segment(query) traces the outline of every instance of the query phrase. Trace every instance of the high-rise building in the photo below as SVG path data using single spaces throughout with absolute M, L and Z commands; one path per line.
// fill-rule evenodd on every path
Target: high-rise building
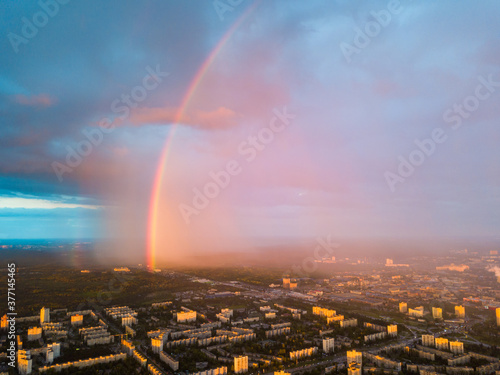
M 52 349 L 47 349 L 46 352 L 46 362 L 49 363 L 53 363 L 54 359 L 54 354 Z
M 28 329 L 27 338 L 28 341 L 32 341 L 39 340 L 42 336 L 42 328 L 40 327 L 33 327 Z
M 71 325 L 74 326 L 79 326 L 83 324 L 83 315 L 79 314 L 76 314 L 71 316 Z
M 49 323 L 50 321 L 50 308 L 48 308 L 42 307 L 41 311 L 40 312 L 40 323 Z
M 236 374 L 240 373 L 244 373 L 248 372 L 248 356 L 240 356 L 234 358 L 234 371 Z
M 496 318 L 497 326 L 500 327 L 500 308 L 497 308 L 496 311 Z
M 274 375 L 291 375 L 291 373 L 286 372 L 282 370 L 280 371 L 276 371 L 275 370 Z
M 409 315 L 415 317 L 423 317 L 424 315 L 424 307 L 422 306 L 420 306 L 413 309 L 411 307 L 409 310 Z
M 229 317 L 233 317 L 233 310 L 228 308 L 223 308 L 225 309 L 221 309 L 221 314 L 225 315 Z M 261 309 L 262 311 L 262 306 Z M 270 310 L 270 307 L 269 308 Z
M 8 328 L 8 319 L 6 314 L 2 316 L 1 321 L 0 329 L 2 329 L 3 330 Z
M 323 351 L 326 353 L 334 352 L 334 338 L 323 338 L 322 342 L 323 346 Z
M 60 357 L 60 349 L 61 345 L 62 344 L 58 343 L 47 344 L 47 350 L 51 350 L 53 353 L 53 358 L 56 359 L 56 358 Z
M 17 354 L 18 360 L 18 368 L 19 374 L 24 375 L 31 374 L 32 372 L 32 363 L 31 354 L 29 350 L 28 351 L 24 350 L 19 350 Z
M 434 319 L 442 319 L 442 308 L 436 307 L 432 307 L 432 314 Z
M 152 350 L 153 352 L 158 354 L 163 350 L 163 346 L 164 342 L 163 343 L 163 338 L 157 337 L 153 337 L 151 340 Z
M 290 278 L 283 278 L 283 288 L 289 288 L 290 286 Z
M 449 348 L 452 353 L 457 354 L 463 354 L 464 352 L 464 346 L 463 342 L 457 341 L 450 341 L 449 344 Z
M 465 309 L 464 307 L 460 305 L 461 306 L 455 306 L 455 314 L 457 318 L 465 319 Z
M 408 309 L 407 304 L 406 302 L 400 302 L 399 305 L 399 312 L 402 313 L 407 313 Z
M 435 345 L 436 349 L 441 350 L 449 350 L 449 342 L 447 338 L 441 338 L 437 337 L 439 338 L 435 338 Z
M 362 352 L 358 352 L 355 350 L 350 350 L 352 351 L 347 351 L 347 365 L 349 365 L 353 363 L 357 364 L 362 365 Z
M 132 356 L 135 349 L 135 345 L 130 341 L 122 338 L 121 343 L 122 349 L 127 355 Z
M 435 339 L 434 335 L 424 335 L 426 334 L 422 335 L 422 345 L 425 346 L 430 347 L 434 347 L 435 345 Z
M 135 316 L 128 315 L 127 316 L 123 316 L 121 319 L 122 322 L 122 326 L 131 326 L 135 324 L 137 324 L 137 318 L 133 317 Z
M 388 336 L 395 337 L 393 336 L 397 336 L 398 332 L 397 331 L 397 325 L 395 324 L 391 325 L 389 325 L 387 326 L 387 330 Z
M 348 367 L 348 375 L 360 375 L 362 374 L 361 369 L 361 365 L 356 363 L 351 363 Z
M 165 352 L 163 351 L 160 352 L 160 357 L 161 361 L 165 362 L 173 371 L 177 371 L 179 368 L 179 361 L 174 358 Z

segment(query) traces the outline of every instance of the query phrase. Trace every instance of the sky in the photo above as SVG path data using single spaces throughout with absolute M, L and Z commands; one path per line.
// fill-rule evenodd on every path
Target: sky
M 500 2 L 493 0 L 471 2 L 448 0 L 354 1 L 241 0 L 192 1 L 47 1 L 1 2 L 0 22 L 0 239 L 61 238 L 102 240 L 119 251 L 142 252 L 153 242 L 159 254 L 180 254 L 195 249 L 241 248 L 279 241 L 327 236 L 358 238 L 437 238 L 469 236 L 498 238 L 500 203 L 500 23 Z

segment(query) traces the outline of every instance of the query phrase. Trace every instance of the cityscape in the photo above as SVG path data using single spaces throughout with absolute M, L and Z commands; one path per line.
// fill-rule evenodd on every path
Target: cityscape
M 381 375 L 500 375 L 500 2 L 496 0 L 125 0 L 3 0 L 0 9 L 0 375 Z
M 235 266 L 230 269 L 152 269 L 144 265 L 89 268 L 74 270 L 74 286 L 84 285 L 94 279 L 100 279 L 100 289 L 90 297 L 86 291 L 69 306 L 49 291 L 57 289 L 58 274 L 45 274 L 41 266 L 20 267 L 9 271 L 19 280 L 33 273 L 49 290 L 37 293 L 42 299 L 30 302 L 30 308 L 17 315 L 5 314 L 1 321 L 1 338 L 4 373 L 9 373 L 9 362 L 15 363 L 19 374 L 41 373 L 82 374 L 102 373 L 223 375 L 228 374 L 363 374 L 492 374 L 500 372 L 500 350 L 498 339 L 500 332 L 500 269 L 491 266 L 500 262 L 498 251 L 478 253 L 463 250 L 438 257 L 411 257 L 399 264 L 388 258 L 379 262 L 331 256 L 317 261 L 318 269 L 308 276 L 291 274 L 281 278 L 277 268 L 264 269 L 260 266 Z M 18 285 L 18 292 L 29 294 L 29 285 Z M 352 270 L 331 272 L 330 267 L 348 268 Z M 265 284 L 259 274 L 264 271 L 269 273 Z M 62 274 L 67 272 L 65 265 L 59 265 Z M 461 264 L 447 264 L 452 259 Z

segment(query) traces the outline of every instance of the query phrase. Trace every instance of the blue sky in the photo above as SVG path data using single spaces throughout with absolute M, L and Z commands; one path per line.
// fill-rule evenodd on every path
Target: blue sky
M 161 241 L 187 247 L 244 245 L 257 238 L 280 237 L 303 238 L 324 234 L 353 237 L 402 237 L 498 236 L 500 204 L 500 151 L 499 145 L 500 91 L 500 3 L 494 0 L 477 2 L 437 1 L 306 1 L 275 0 L 256 3 L 244 0 L 221 15 L 210 1 L 72 1 L 47 8 L 53 13 L 44 23 L 43 8 L 38 2 L 3 2 L 0 18 L 0 160 L 0 238 L 112 238 L 137 246 L 144 243 L 148 232 L 149 203 L 160 156 L 167 139 L 173 137 L 161 189 L 159 224 Z M 179 207 L 192 204 L 194 188 L 202 189 L 210 180 L 210 172 L 223 170 L 230 159 L 239 161 L 242 172 L 187 224 Z M 270 124 L 275 110 L 286 107 L 295 119 L 248 163 L 237 149 L 244 141 Z M 197 71 L 226 32 L 255 3 L 206 71 L 182 117 L 176 119 L 184 95 Z M 435 129 L 443 130 L 445 141 L 435 143 L 431 153 L 420 155 L 415 140 L 432 139 Z M 134 92 L 137 99 L 125 112 L 113 110 L 113 103 Z M 411 154 L 416 164 L 404 177 L 400 172 L 402 159 L 408 162 Z M 79 144 L 93 133 L 95 142 L 89 150 Z M 96 135 L 103 121 L 112 124 L 112 130 Z M 42 24 L 33 37 L 25 22 Z M 78 150 L 73 166 L 68 165 L 69 150 Z M 356 38 L 362 30 L 366 46 L 356 45 Z M 356 51 L 346 56 L 345 45 Z M 160 72 L 159 76 L 148 78 L 152 71 Z

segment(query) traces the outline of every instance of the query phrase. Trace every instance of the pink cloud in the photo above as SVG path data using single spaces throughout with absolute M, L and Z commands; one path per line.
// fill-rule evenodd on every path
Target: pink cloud
M 25 106 L 36 107 L 47 107 L 52 106 L 56 101 L 47 94 L 42 93 L 38 95 L 16 95 L 14 99 L 17 103 Z
M 137 108 L 131 111 L 130 122 L 135 125 L 152 124 L 168 124 L 176 122 L 187 125 L 208 129 L 218 129 L 227 128 L 236 125 L 236 121 L 238 117 L 236 113 L 230 109 L 224 107 L 220 107 L 212 111 L 199 111 L 189 114 L 184 114 L 178 118 L 178 109 L 170 107 L 164 108 L 155 107 L 157 108 Z

